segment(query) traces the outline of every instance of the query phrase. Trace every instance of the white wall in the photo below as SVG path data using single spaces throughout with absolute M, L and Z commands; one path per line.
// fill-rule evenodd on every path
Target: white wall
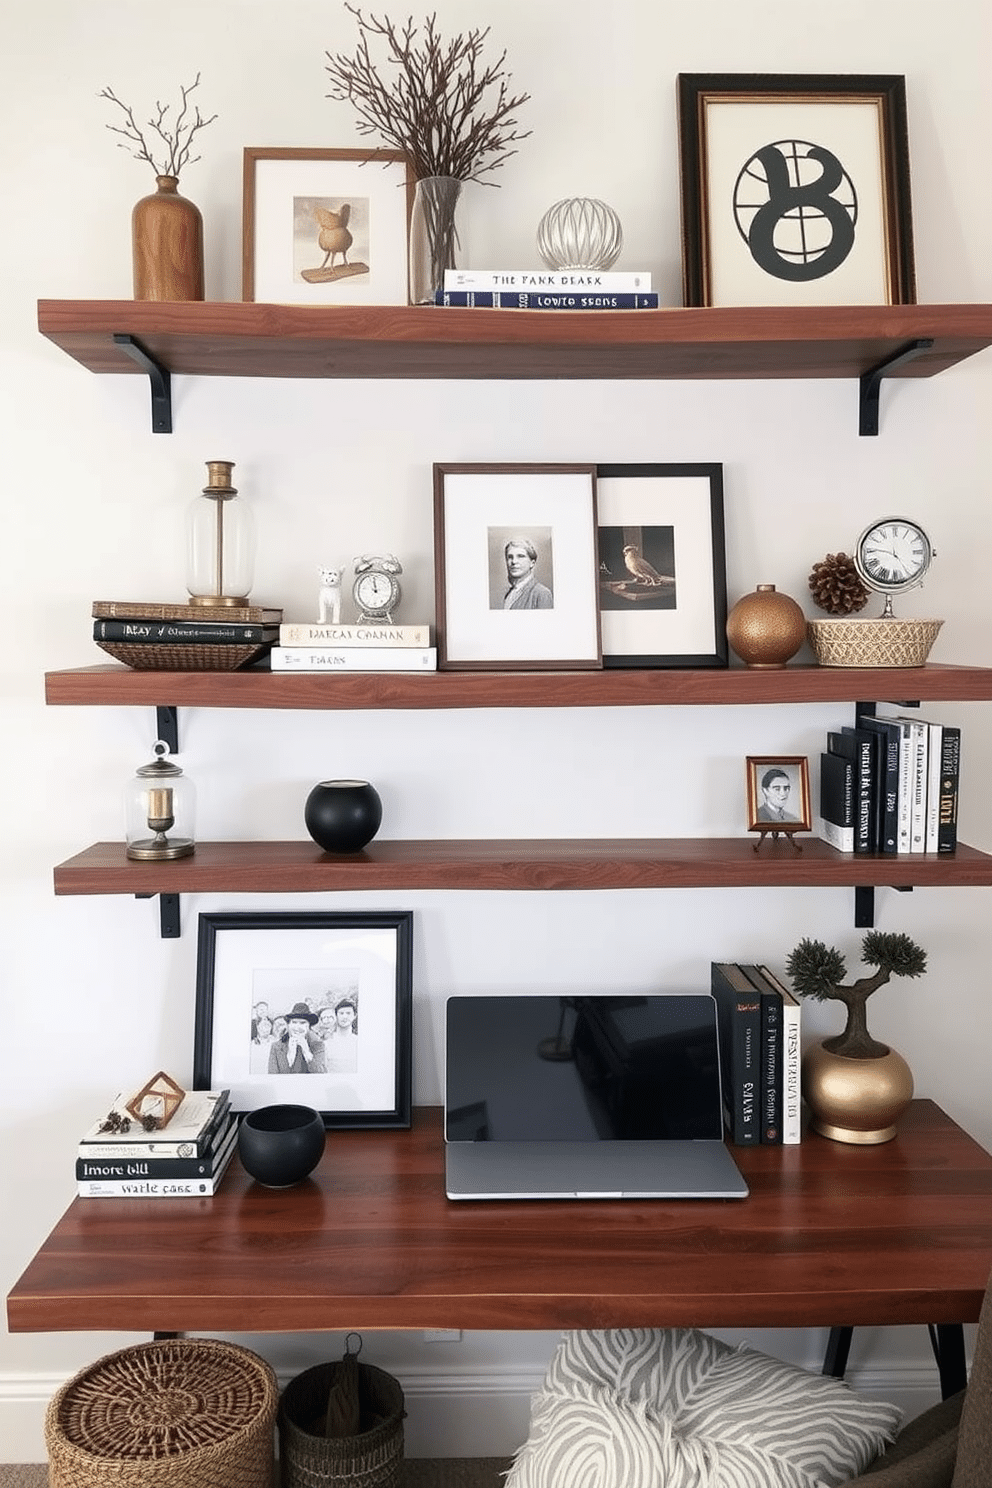
M 159 940 L 155 901 L 53 898 L 51 866 L 94 840 L 122 838 L 121 788 L 153 742 L 152 711 L 44 708 L 42 672 L 95 660 L 88 610 L 94 597 L 183 598 L 182 517 L 210 458 L 229 458 L 263 535 L 255 596 L 306 619 L 314 602 L 313 566 L 383 547 L 404 557 L 407 620 L 432 616 L 431 462 L 459 460 L 722 461 L 725 466 L 730 599 L 768 581 L 802 599 L 811 563 L 851 542 L 869 517 L 902 508 L 928 524 L 939 552 L 930 583 L 903 610 L 946 618 L 934 659 L 987 663 L 991 356 L 987 353 L 934 380 L 904 381 L 883 389 L 881 437 L 859 440 L 852 383 L 409 383 L 175 380 L 175 434 L 153 437 L 142 379 L 90 376 L 36 333 L 37 298 L 125 298 L 130 294 L 129 213 L 152 173 L 116 147 L 99 89 L 109 84 L 142 112 L 201 70 L 203 110 L 219 112 L 182 184 L 205 214 L 208 299 L 239 299 L 243 146 L 359 144 L 348 108 L 325 99 L 324 51 L 352 47 L 355 26 L 342 7 L 309 0 L 176 0 L 159 12 L 129 0 L 34 0 L 7 13 L 0 62 L 0 328 L 4 652 L 0 965 L 3 1004 L 0 1274 L 6 1292 L 72 1196 L 75 1139 L 113 1093 L 161 1068 L 190 1077 L 196 912 L 253 907 L 229 895 L 184 899 L 182 940 Z M 562 195 L 601 195 L 621 213 L 627 245 L 621 265 L 651 269 L 666 300 L 679 304 L 678 177 L 674 96 L 678 71 L 895 72 L 907 76 L 920 301 L 988 301 L 992 287 L 992 195 L 987 188 L 989 18 L 987 0 L 835 0 L 830 6 L 721 0 L 693 7 L 620 0 L 539 6 L 519 0 L 438 0 L 444 29 L 488 24 L 532 101 L 520 117 L 534 132 L 490 189 L 465 194 L 466 261 L 480 266 L 534 264 L 537 219 Z M 311 783 L 329 774 L 368 776 L 381 790 L 387 836 L 720 834 L 738 830 L 745 753 L 819 754 L 824 729 L 848 721 L 846 707 L 393 715 L 184 712 L 182 761 L 199 786 L 201 837 L 303 838 L 302 804 Z M 802 935 L 824 938 L 857 962 L 851 891 L 740 891 L 732 893 L 339 895 L 335 905 L 415 910 L 415 1100 L 438 1100 L 439 1005 L 450 989 L 705 987 L 711 958 L 783 960 Z M 989 1146 L 988 890 L 879 893 L 878 924 L 910 933 L 928 949 L 931 969 L 920 983 L 889 985 L 872 1000 L 873 1030 L 906 1053 L 918 1086 Z M 400 1374 L 408 1389 L 410 1454 L 511 1451 L 525 1431 L 527 1394 L 540 1377 L 555 1335 L 479 1334 L 445 1346 L 389 1334 L 366 1340 L 366 1357 Z M 61 1380 L 126 1336 L 0 1336 L 0 1460 L 42 1459 L 42 1405 Z M 924 1329 L 856 1334 L 855 1378 L 913 1403 L 935 1391 Z M 963 838 L 992 849 L 992 719 L 985 706 L 941 708 L 964 728 Z M 340 1348 L 340 1339 L 245 1336 L 284 1374 Z M 805 1363 L 817 1361 L 822 1333 L 750 1336 Z M 810 1033 L 834 1028 L 833 1013 L 811 1011 Z M 317 895 L 264 903 L 320 907 Z

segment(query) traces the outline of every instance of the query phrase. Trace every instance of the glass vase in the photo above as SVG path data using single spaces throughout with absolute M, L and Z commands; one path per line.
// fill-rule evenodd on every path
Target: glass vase
M 411 304 L 433 304 L 435 291 L 444 286 L 444 271 L 455 267 L 459 241 L 456 219 L 456 210 L 463 186 L 462 180 L 453 177 L 439 176 L 423 178 L 417 182 L 410 224 L 409 265 L 409 295 Z

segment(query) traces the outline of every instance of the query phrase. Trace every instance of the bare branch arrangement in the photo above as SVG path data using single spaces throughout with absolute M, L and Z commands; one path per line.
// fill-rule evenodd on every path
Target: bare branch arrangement
M 154 114 L 145 127 L 150 131 L 151 144 L 137 122 L 132 108 L 119 99 L 110 87 L 104 88 L 98 96 L 107 99 L 123 111 L 126 122 L 122 125 L 107 124 L 109 130 L 122 136 L 125 142 L 118 142 L 120 148 L 130 150 L 134 157 L 151 165 L 156 175 L 178 178 L 183 168 L 202 157 L 189 155 L 193 136 L 217 118 L 216 114 L 207 119 L 203 119 L 198 105 L 193 105 L 191 114 L 190 95 L 200 84 L 200 73 L 189 86 L 181 85 L 181 100 L 172 125 L 168 119 L 170 105 L 156 101 Z M 164 163 L 160 165 L 152 152 L 153 148 L 166 152 L 160 156 Z
M 351 103 L 359 116 L 358 132 L 378 135 L 385 143 L 407 153 L 418 180 L 437 175 L 472 181 L 502 165 L 531 131 L 519 131 L 514 113 L 531 97 L 527 93 L 510 95 L 505 67 L 506 51 L 488 65 L 481 58 L 490 28 L 476 29 L 443 41 L 432 13 L 420 28 L 411 18 L 401 25 L 369 15 L 345 0 L 345 8 L 355 17 L 361 34 L 355 55 L 325 53 L 332 90 L 326 97 Z M 370 36 L 386 43 L 386 63 L 397 70 L 394 82 L 387 86 L 376 69 L 370 51 Z

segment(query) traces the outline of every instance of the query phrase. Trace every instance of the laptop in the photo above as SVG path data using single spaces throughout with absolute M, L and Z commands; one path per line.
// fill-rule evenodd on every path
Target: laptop
M 749 1189 L 724 1141 L 716 1004 L 709 993 L 572 997 L 525 995 L 449 996 L 446 1005 L 444 1124 L 447 1197 L 451 1199 L 745 1198 Z

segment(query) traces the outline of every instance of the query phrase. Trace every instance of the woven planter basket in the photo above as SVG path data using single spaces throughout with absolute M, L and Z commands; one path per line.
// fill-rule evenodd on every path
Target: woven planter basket
M 363 1429 L 355 1436 L 329 1437 L 319 1434 L 324 1422 L 329 1394 L 341 1365 L 334 1363 L 315 1366 L 295 1377 L 283 1390 L 278 1416 L 282 1488 L 398 1488 L 402 1473 L 404 1400 L 401 1385 L 387 1373 L 369 1365 L 358 1365 L 361 1424 Z
M 103 1357 L 66 1383 L 53 1398 L 46 1413 L 45 1428 L 50 1488 L 220 1488 L 272 1488 L 275 1426 L 279 1387 L 268 1363 L 244 1348 L 213 1340 L 176 1339 L 143 1343 Z
M 942 624 L 942 620 L 834 618 L 807 622 L 807 630 L 809 642 L 819 664 L 825 666 L 866 668 L 871 667 L 916 667 L 924 665 Z
M 228 671 L 237 669 L 267 654 L 271 647 L 271 642 L 240 644 L 235 643 L 215 644 L 203 643 L 197 644 L 96 641 L 100 649 L 133 669 L 145 670 L 196 671 Z

